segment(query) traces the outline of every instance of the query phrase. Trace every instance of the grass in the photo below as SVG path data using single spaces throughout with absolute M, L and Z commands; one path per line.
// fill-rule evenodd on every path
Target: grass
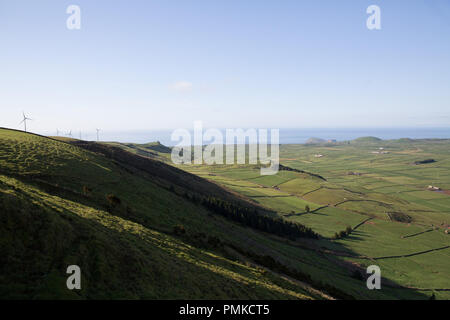
M 144 298 L 148 299 L 183 298 L 239 298 L 243 296 L 250 298 L 309 298 L 298 287 L 283 288 L 284 281 L 279 278 L 267 275 L 260 269 L 247 266 L 226 259 L 214 253 L 187 245 L 178 239 L 160 232 L 155 231 L 99 210 L 55 197 L 50 197 L 46 194 L 15 181 L 8 180 L 14 187 L 22 191 L 22 197 L 26 196 L 41 205 L 30 206 L 22 203 L 18 204 L 14 192 L 9 192 L 9 197 L 2 197 L 2 207 L 10 208 L 5 223 L 16 229 L 26 231 L 22 237 L 5 238 L 5 229 L 2 233 L 2 247 L 6 256 L 20 263 L 30 263 L 34 274 L 23 274 L 24 267 L 19 268 L 19 272 L 11 270 L 16 264 L 10 262 L 6 271 L 2 273 L 4 278 L 2 283 L 8 283 L 0 289 L 3 297 L 25 298 L 87 298 L 91 299 L 106 298 Z M 79 264 L 83 272 L 83 290 L 73 297 L 65 288 L 64 265 Z M 22 225 L 15 220 L 13 207 L 28 207 L 21 215 L 21 222 L 32 225 L 32 219 L 41 219 L 40 230 L 27 230 L 28 226 Z M 47 259 L 53 255 L 60 256 L 60 260 L 55 266 Z M 22 285 L 24 289 L 11 292 L 10 281 L 17 285 Z M 39 236 L 26 241 L 26 235 L 33 237 L 33 232 L 39 232 Z M 38 241 L 37 251 L 32 250 L 34 241 Z
M 292 216 L 287 219 L 301 223 L 309 227 L 314 228 L 314 230 L 325 237 L 331 238 L 336 233 L 343 230 L 348 226 L 355 226 L 366 218 L 358 214 L 332 207 L 328 207 L 319 210 L 316 212 L 308 214 L 304 214 L 297 216 Z
M 8 259 L 1 262 L 0 297 L 29 298 L 98 298 L 221 299 L 300 299 L 323 298 L 311 291 L 311 286 L 335 296 L 349 295 L 361 299 L 427 299 L 429 292 L 415 289 L 387 287 L 380 291 L 367 291 L 365 282 L 350 277 L 355 266 L 363 267 L 367 260 L 354 258 L 361 255 L 373 257 L 424 250 L 441 246 L 449 241 L 443 232 L 446 214 L 439 208 L 446 206 L 445 199 L 424 198 L 423 193 L 409 195 L 410 191 L 421 191 L 418 186 L 431 184 L 426 179 L 432 173 L 407 172 L 418 168 L 408 163 L 423 157 L 417 149 L 424 150 L 438 160 L 441 184 L 449 183 L 444 175 L 450 166 L 442 142 L 436 142 L 436 156 L 430 143 L 402 145 L 396 142 L 379 142 L 390 150 L 389 159 L 370 154 L 378 141 L 330 147 L 287 145 L 280 147 L 283 165 L 324 176 L 327 182 L 312 178 L 306 174 L 283 171 L 272 177 L 261 177 L 257 166 L 237 165 L 204 166 L 200 165 L 179 166 L 197 177 L 158 162 L 168 158 L 166 149 L 157 144 L 142 145 L 124 144 L 81 145 L 76 141 L 59 141 L 16 131 L 0 129 L 0 196 L 2 211 L 0 218 L 2 249 L 0 259 Z M 214 195 L 245 206 L 256 206 L 284 219 L 301 223 L 313 229 L 325 238 L 318 240 L 287 240 L 234 223 L 181 196 L 186 191 Z M 420 255 L 407 258 L 377 260 L 382 266 L 383 277 L 399 284 L 420 288 L 430 279 L 433 288 L 449 285 L 443 278 L 449 268 L 446 250 L 430 253 L 436 262 L 434 268 Z M 76 294 L 65 289 L 65 267 L 68 263 L 81 265 L 86 288 Z M 403 211 L 414 219 L 410 225 L 389 221 L 384 211 L 373 208 L 373 203 L 387 202 L 395 210 Z M 375 217 L 353 231 L 350 236 L 337 241 L 326 239 L 349 226 L 354 227 L 370 217 Z M 283 272 L 258 264 L 254 259 L 269 256 L 285 268 Z M 283 273 L 288 270 L 307 278 L 307 286 L 287 280 Z M 431 273 L 420 277 L 415 266 L 408 274 L 408 264 L 418 264 Z M 402 236 L 428 230 L 432 224 L 441 229 L 404 239 Z M 105 199 L 109 193 L 120 198 L 120 204 L 114 207 Z M 382 193 L 380 189 L 404 187 L 403 193 Z M 184 225 L 185 235 L 175 235 L 172 230 L 175 225 Z M 127 156 L 120 158 L 114 146 L 127 151 Z M 397 269 L 408 275 L 400 278 L 393 263 L 402 265 Z M 220 245 L 212 245 L 207 239 L 220 238 Z M 348 176 L 347 171 L 363 172 L 362 176 Z M 322 159 L 313 158 L 316 153 L 325 154 Z M 446 293 L 438 292 L 437 298 L 446 298 Z M 352 203 L 344 200 L 365 200 Z M 400 180 L 411 184 L 402 186 Z M 148 158 L 154 162 L 142 161 Z
M 315 297 L 305 289 L 261 268 L 226 258 L 224 252 L 215 248 L 192 245 L 190 237 L 203 230 L 205 223 L 213 229 L 209 234 L 219 236 L 224 233 L 216 224 L 226 229 L 234 226 L 218 219 L 211 219 L 206 211 L 185 201 L 148 180 L 142 175 L 134 175 L 104 157 L 68 144 L 41 137 L 8 130 L 0 130 L 1 147 L 0 152 L 0 201 L 1 259 L 0 298 L 25 298 L 48 299 L 61 298 L 76 299 L 80 298 L 93 299 L 182 299 L 225 299 L 308 299 Z M 70 263 L 81 266 L 83 288 L 79 293 L 66 290 L 65 284 L 66 278 L 65 269 Z M 121 198 L 122 207 L 111 210 L 107 205 L 105 196 L 111 192 Z M 174 237 L 169 230 L 177 223 L 183 223 L 189 231 L 185 238 Z M 88 185 L 92 192 L 88 195 L 82 194 L 82 185 Z
M 231 178 L 233 183 L 225 179 L 215 179 L 216 182 L 252 199 L 259 193 L 254 184 L 277 187 L 265 193 L 271 197 L 257 198 L 259 203 L 270 208 L 286 219 L 304 224 L 325 237 L 330 237 L 349 226 L 353 227 L 368 218 L 373 218 L 363 224 L 349 236 L 337 241 L 325 242 L 323 246 L 335 250 L 339 249 L 357 255 L 376 257 L 407 254 L 442 247 L 450 244 L 450 236 L 443 233 L 450 223 L 450 195 L 425 190 L 428 185 L 436 185 L 445 190 L 450 190 L 450 140 L 426 140 L 384 141 L 370 138 L 336 146 L 306 145 L 282 145 L 280 156 L 283 165 L 321 175 L 326 178 L 327 183 L 291 173 L 279 172 L 276 176 L 255 178 L 252 167 L 238 169 L 222 167 L 196 168 L 195 174 L 209 173 L 201 176 L 212 180 L 217 176 Z M 450 289 L 450 261 L 448 257 L 450 249 L 402 258 L 376 260 L 382 268 L 384 277 L 406 286 L 431 289 Z M 328 206 L 314 213 L 304 214 L 305 201 L 313 208 Z M 435 163 L 413 165 L 414 162 L 429 158 L 436 159 Z M 391 220 L 393 216 L 409 217 L 409 224 Z M 450 298 L 448 291 L 438 291 L 437 298 Z M 382 147 L 388 154 L 373 154 Z M 401 238 L 407 234 L 421 233 L 410 238 Z M 364 260 L 349 260 L 364 265 Z M 323 154 L 323 158 L 315 158 L 314 154 Z M 348 172 L 357 172 L 361 175 L 349 175 Z M 420 291 L 428 294 L 432 291 Z M 424 232 L 431 229 L 435 231 Z

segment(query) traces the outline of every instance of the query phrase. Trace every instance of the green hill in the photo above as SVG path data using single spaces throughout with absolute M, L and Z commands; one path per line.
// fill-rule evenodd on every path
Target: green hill
M 381 141 L 383 140 L 377 137 L 367 136 L 369 137 L 361 137 L 353 140 L 352 142 L 355 143 L 376 143 Z
M 158 141 L 156 142 L 148 143 L 146 144 L 138 145 L 139 147 L 151 150 L 162 153 L 171 153 L 172 149 L 162 144 Z
M 153 142 L 144 144 L 126 143 L 108 142 L 107 145 L 118 147 L 127 151 L 131 153 L 155 159 L 161 160 L 165 160 L 171 153 L 171 148 L 165 146 L 159 142 Z
M 306 140 L 305 144 L 322 144 L 327 142 L 326 140 L 319 138 L 312 137 Z
M 196 177 L 156 161 L 151 164 L 157 167 L 139 168 L 141 158 L 124 152 L 138 161 L 134 164 L 125 165 L 100 153 L 92 152 L 64 142 L 16 131 L 0 129 L 0 229 L 1 236 L 0 297 L 5 298 L 249 298 L 298 298 L 305 299 L 321 296 L 316 293 L 312 294 L 310 286 L 302 285 L 257 266 L 246 263 L 233 248 L 233 242 L 227 243 L 230 231 L 244 235 L 245 228 L 227 221 L 177 194 L 190 179 L 198 181 L 193 186 L 201 193 L 222 194 L 224 199 L 233 199 L 232 195 Z M 80 292 L 70 291 L 65 287 L 67 265 L 75 264 L 81 266 L 83 288 Z M 234 202 L 243 204 L 244 200 L 236 198 Z M 234 236 L 236 248 L 240 240 Z M 103 151 L 107 150 L 119 152 L 106 146 Z M 186 229 L 184 234 L 173 230 Z
M 355 270 L 338 256 L 328 254 L 319 248 L 326 246 L 326 239 L 317 239 L 316 233 L 300 224 L 280 218 L 279 214 L 267 208 L 264 203 L 258 204 L 243 195 L 149 157 L 144 157 L 112 145 L 75 140 L 66 142 L 13 130 L 0 129 L 0 298 L 41 299 L 67 298 L 72 299 L 177 299 L 318 299 L 341 298 L 384 299 L 405 297 L 422 298 L 421 294 L 409 289 L 392 287 L 378 292 L 365 290 L 365 282 L 352 276 Z M 75 264 L 82 269 L 82 291 L 69 291 L 66 287 L 66 267 Z M 337 244 L 330 244 L 338 252 L 345 250 Z
M 295 284 L 255 266 L 250 266 L 225 258 L 219 244 L 208 245 L 220 236 L 220 229 L 210 223 L 211 230 L 210 235 L 200 234 L 209 218 L 207 211 L 189 202 L 160 186 L 142 172 L 138 174 L 103 156 L 60 141 L 21 132 L 0 129 L 0 232 L 1 236 L 0 297 L 5 298 L 246 298 L 310 298 L 312 294 Z M 78 292 L 66 290 L 66 267 L 72 264 L 80 265 L 82 272 L 82 290 Z M 172 232 L 173 226 L 184 224 L 187 231 L 185 236 L 177 236 Z M 120 198 L 120 203 L 108 203 L 108 194 Z M 220 227 L 222 221 L 217 218 L 213 222 Z

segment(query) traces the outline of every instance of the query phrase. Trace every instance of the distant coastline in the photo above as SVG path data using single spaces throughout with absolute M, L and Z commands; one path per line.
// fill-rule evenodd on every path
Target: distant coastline
M 304 144 L 309 138 L 317 138 L 327 140 L 346 141 L 369 136 L 375 137 L 386 140 L 406 138 L 415 139 L 450 139 L 450 128 L 403 128 L 395 129 L 375 128 L 363 129 L 365 128 L 351 129 L 340 128 L 338 129 L 286 129 L 280 128 L 280 144 Z M 104 130 L 101 135 L 101 141 L 111 141 L 137 143 L 144 143 L 158 141 L 167 146 L 172 146 L 177 144 L 170 139 L 172 130 L 125 131 L 124 132 L 116 131 L 110 131 Z M 86 133 L 83 133 L 83 140 L 96 140 L 94 132 Z M 54 135 L 51 132 L 46 135 Z

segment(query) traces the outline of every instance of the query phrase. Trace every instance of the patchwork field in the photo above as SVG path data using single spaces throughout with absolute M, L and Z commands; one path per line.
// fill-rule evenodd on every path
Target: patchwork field
M 434 294 L 437 299 L 450 299 L 450 239 L 447 233 L 450 210 L 449 141 L 359 141 L 331 146 L 281 145 L 282 170 L 273 176 L 261 176 L 259 165 L 182 165 L 175 168 L 170 161 L 170 149 L 156 143 L 140 145 L 113 143 L 98 143 L 67 139 L 59 140 L 0 128 L 0 297 L 44 299 L 66 298 L 71 299 L 178 298 L 209 299 L 428 299 Z M 65 290 L 65 266 L 69 264 L 81 265 L 87 285 L 78 295 Z M 367 290 L 365 267 L 376 264 L 382 269 L 382 290 Z M 435 162 L 416 164 L 431 157 Z M 382 148 L 389 153 L 371 153 Z M 436 186 L 435 192 L 428 190 L 429 185 Z
M 183 169 L 212 181 L 250 199 L 255 202 L 272 210 L 282 218 L 304 224 L 323 236 L 320 246 L 327 249 L 344 262 L 364 267 L 373 264 L 379 265 L 389 287 L 391 280 L 398 285 L 416 289 L 427 294 L 434 292 L 437 297 L 450 299 L 450 235 L 446 233 L 450 231 L 450 140 L 414 140 L 404 139 L 392 141 L 384 141 L 377 139 L 358 139 L 347 143 L 338 143 L 331 145 L 281 145 L 280 150 L 280 161 L 283 166 L 323 176 L 327 181 L 319 180 L 312 175 L 291 171 L 280 171 L 275 176 L 260 176 L 258 167 L 253 166 L 195 165 L 183 165 Z M 350 227 L 352 232 L 341 237 L 339 233 Z M 428 190 L 429 186 L 435 186 L 437 190 Z M 318 153 L 323 157 L 315 157 Z M 349 256 L 341 253 L 346 251 Z

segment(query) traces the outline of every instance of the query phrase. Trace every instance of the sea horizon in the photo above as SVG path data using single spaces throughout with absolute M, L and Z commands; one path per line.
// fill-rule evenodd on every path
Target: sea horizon
M 315 138 L 327 140 L 346 141 L 368 136 L 375 137 L 385 140 L 392 140 L 404 138 L 415 139 L 450 139 L 450 127 L 430 128 L 425 128 L 420 128 L 307 128 L 303 129 L 287 128 L 280 128 L 280 144 L 304 144 L 309 138 Z M 171 141 L 171 135 L 174 130 L 144 130 L 118 131 L 110 130 L 100 131 L 100 141 L 131 143 L 148 143 L 158 141 L 164 145 L 173 146 L 177 144 L 177 141 Z M 85 140 L 94 141 L 97 139 L 96 132 L 85 132 L 81 131 L 81 139 Z M 76 131 L 72 131 L 72 138 L 80 138 L 80 132 Z M 55 136 L 55 133 L 48 132 L 44 135 Z M 225 129 L 219 129 L 225 135 Z M 60 133 L 60 136 L 68 136 L 64 133 Z M 193 136 L 193 130 L 186 129 L 190 131 Z

